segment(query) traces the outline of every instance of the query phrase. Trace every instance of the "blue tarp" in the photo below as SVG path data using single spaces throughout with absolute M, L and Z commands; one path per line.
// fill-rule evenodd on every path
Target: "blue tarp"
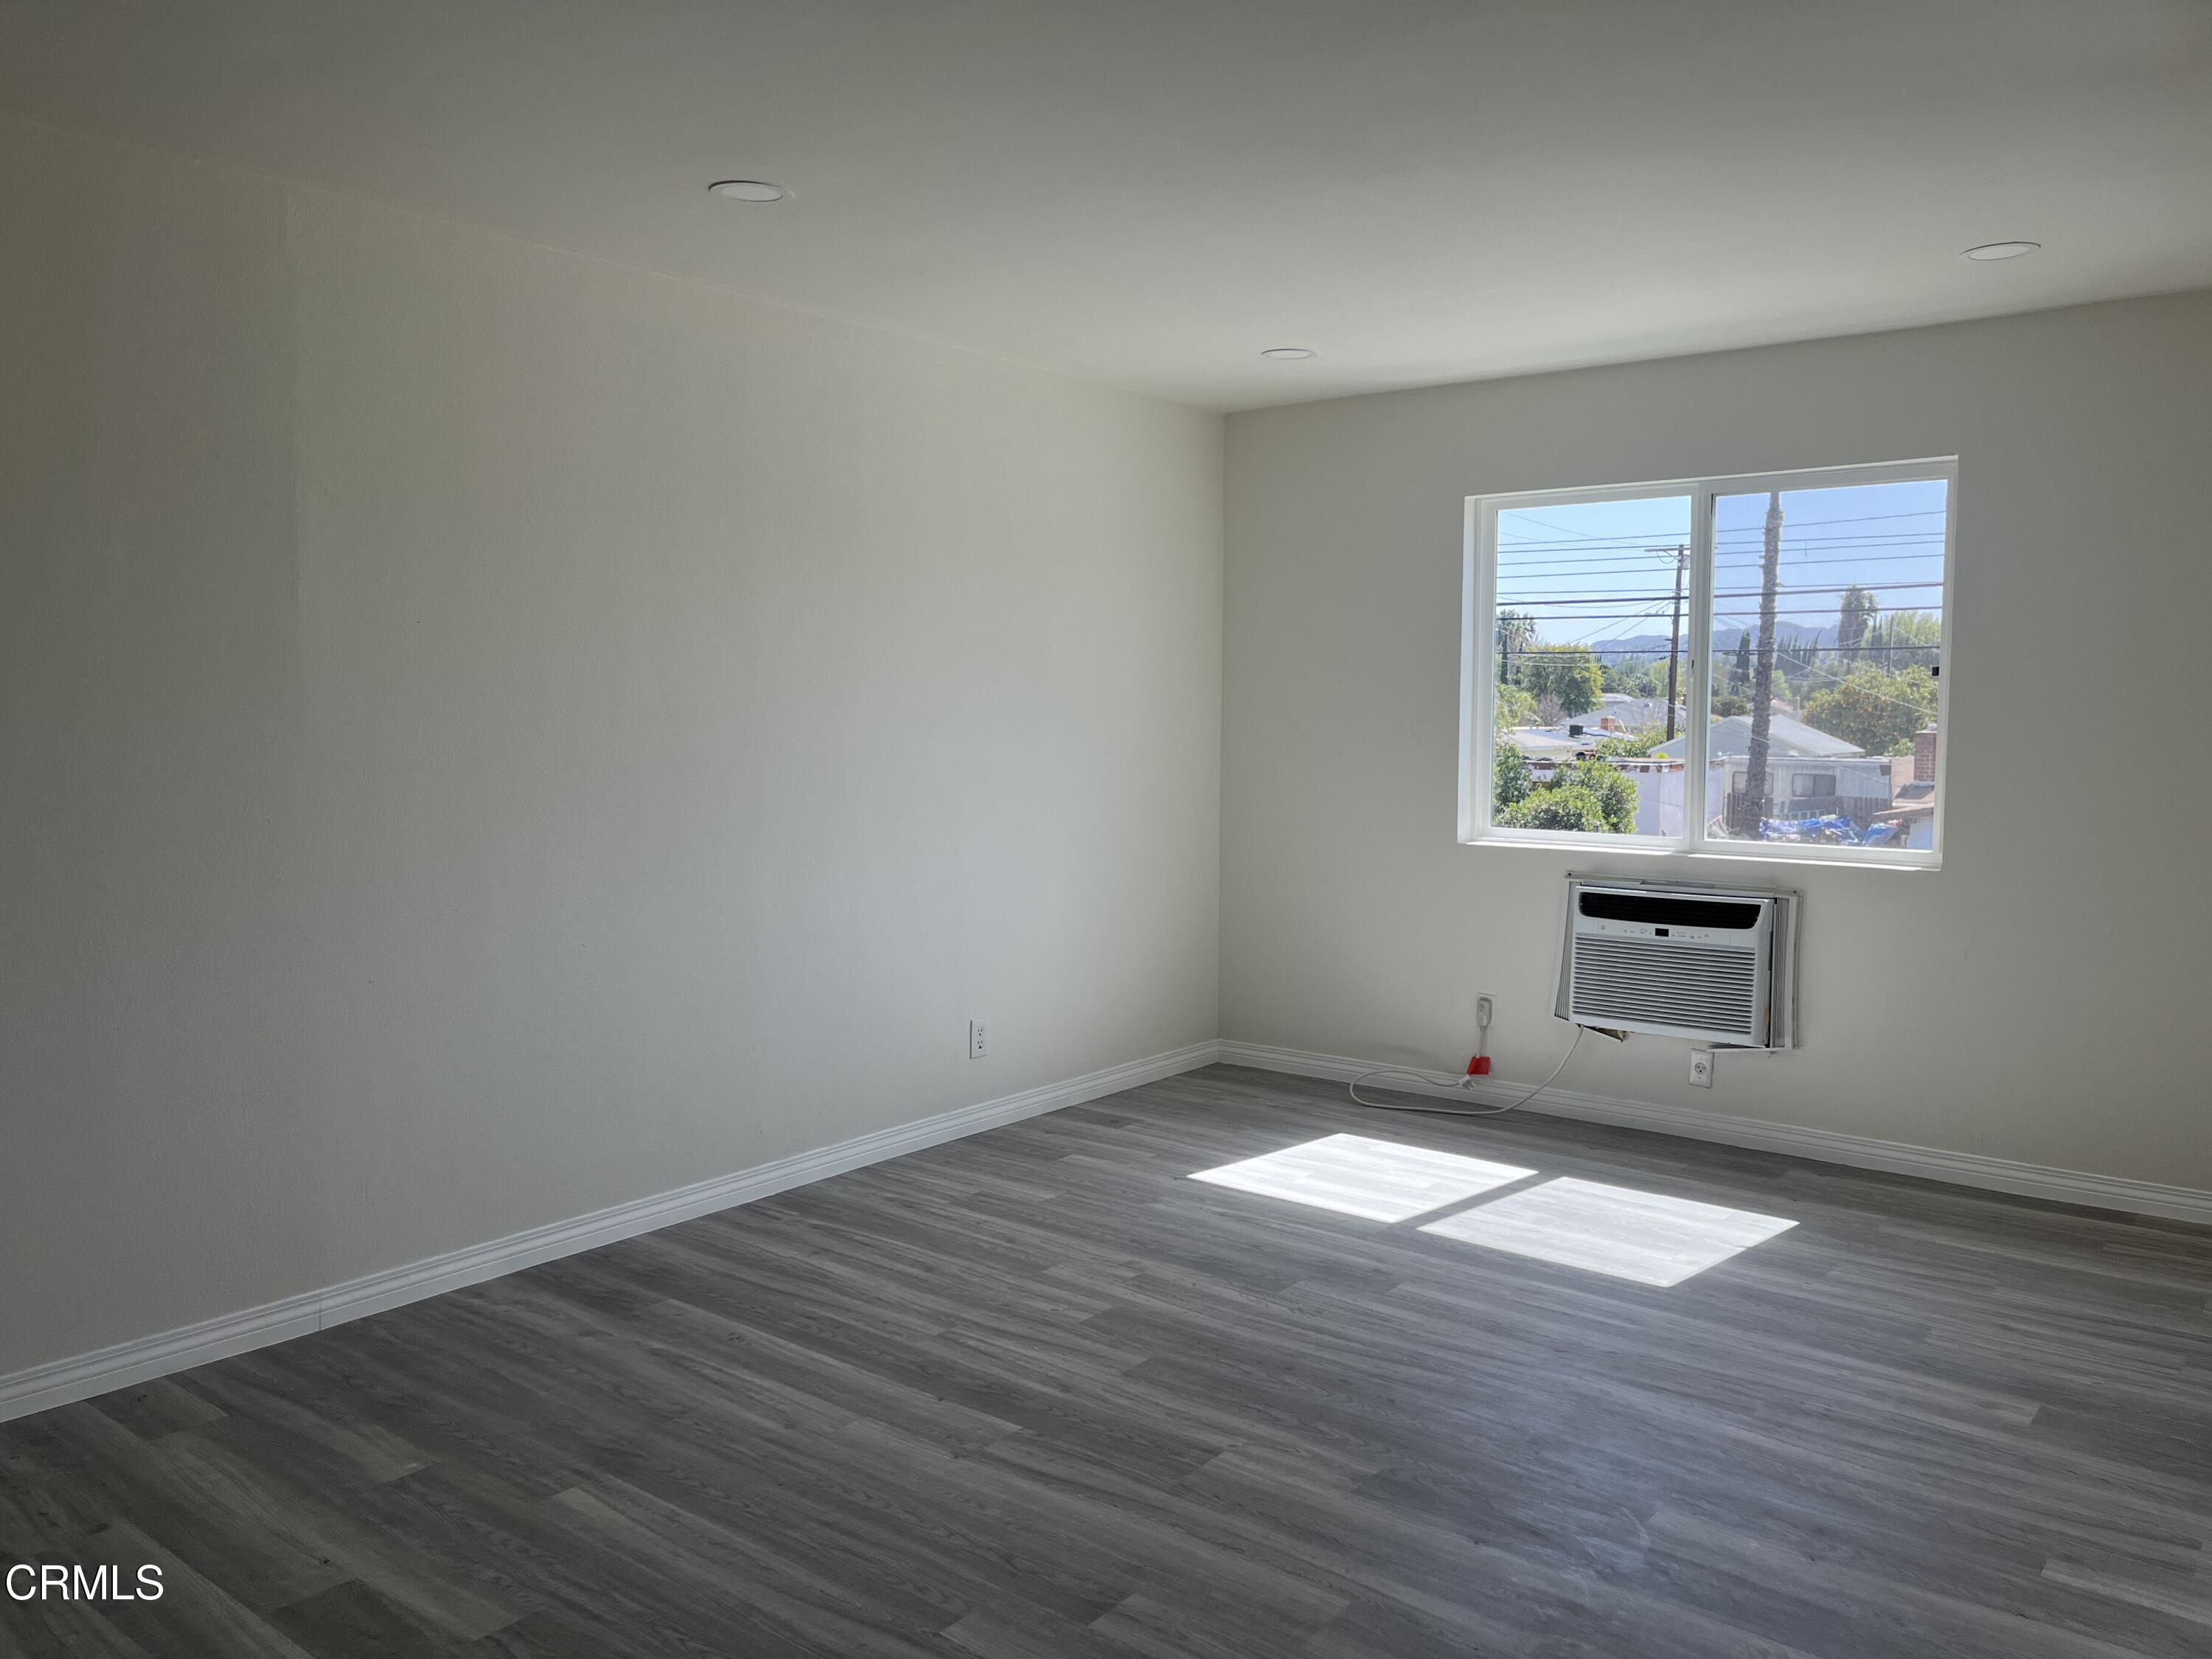
M 1887 845 L 1902 838 L 1902 826 L 1893 823 L 1877 823 L 1862 834 L 1851 819 L 1840 814 L 1796 819 L 1761 819 L 1760 839 L 1767 842 L 1875 846 Z

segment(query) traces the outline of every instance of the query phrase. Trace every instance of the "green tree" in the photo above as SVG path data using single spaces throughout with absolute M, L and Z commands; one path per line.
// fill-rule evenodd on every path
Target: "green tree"
M 1600 802 L 1606 830 L 1624 834 L 1633 830 L 1638 801 L 1638 788 L 1634 780 L 1604 759 L 1594 758 L 1577 762 L 1559 769 L 1554 779 L 1554 787 L 1586 792 Z
M 1533 788 L 1533 771 L 1524 752 L 1514 743 L 1500 740 L 1494 746 L 1492 803 L 1494 817 L 1504 823 L 1503 812 L 1523 800 Z
M 1863 665 L 1837 684 L 1818 691 L 1808 699 L 1803 714 L 1807 723 L 1875 756 L 1910 752 L 1913 735 L 1933 721 L 1937 704 L 1936 681 L 1926 668 L 1915 666 L 1898 673 Z
M 1537 645 L 1521 658 L 1520 684 L 1541 702 L 1554 701 L 1570 719 L 1598 706 L 1603 692 L 1602 674 L 1595 654 L 1583 647 L 1565 644 Z
M 1562 765 L 1550 781 L 1498 812 L 1497 822 L 1516 830 L 1577 830 L 1599 836 L 1624 836 L 1637 827 L 1637 786 L 1632 779 L 1603 761 L 1577 761 L 1571 765 Z
M 1743 715 L 1748 713 L 1749 706 L 1747 699 L 1738 694 L 1724 692 L 1715 694 L 1711 699 L 1711 714 L 1717 719 Z
M 1838 656 L 1846 675 L 1857 665 L 1863 644 L 1879 611 L 1879 604 L 1872 592 L 1855 583 L 1848 585 L 1840 602 L 1837 637 Z
M 1518 804 L 1497 816 L 1496 822 L 1503 826 L 1604 833 L 1607 831 L 1606 803 L 1587 790 L 1576 787 L 1551 787 L 1534 791 Z
M 1497 689 L 1495 702 L 1495 717 L 1498 728 L 1502 731 L 1518 726 L 1529 726 L 1535 723 L 1539 713 L 1535 697 L 1519 685 L 1502 684 Z
M 1874 623 L 1862 647 L 1862 659 L 1873 665 L 1899 672 L 1914 666 L 1934 666 L 1939 659 L 1942 632 L 1940 617 L 1923 611 L 1904 611 L 1893 613 Z
M 1802 681 L 1816 675 L 1819 647 L 1809 643 L 1810 635 L 1796 636 L 1786 643 L 1778 644 L 1775 660 L 1775 672 L 1778 681 L 1789 678 Z
M 1602 690 L 1639 698 L 1656 698 L 1664 695 L 1665 676 L 1654 665 L 1633 659 L 1608 659 L 1601 667 Z
M 1536 642 L 1537 623 L 1531 615 L 1510 608 L 1500 611 L 1496 621 L 1498 678 L 1501 684 L 1516 684 L 1520 680 L 1520 656 Z
M 1648 757 L 1660 743 L 1665 740 L 1662 727 L 1650 726 L 1632 733 L 1615 734 L 1599 740 L 1592 752 L 1598 757 Z
M 1728 692 L 1739 697 L 1742 696 L 1752 676 L 1753 670 L 1751 635 L 1747 629 L 1740 634 L 1739 641 L 1731 664 L 1728 682 Z
M 1626 835 L 1634 829 L 1638 793 L 1633 781 L 1603 760 L 1584 760 L 1558 769 L 1550 783 L 1532 789 L 1496 814 L 1494 822 L 1505 826 Z

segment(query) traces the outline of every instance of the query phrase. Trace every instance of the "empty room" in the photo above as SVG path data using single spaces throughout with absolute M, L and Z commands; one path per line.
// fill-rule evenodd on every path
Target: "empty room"
M 2212 1651 L 2212 5 L 2144 0 L 4 0 L 0 52 L 0 1659 L 2200 1659 Z

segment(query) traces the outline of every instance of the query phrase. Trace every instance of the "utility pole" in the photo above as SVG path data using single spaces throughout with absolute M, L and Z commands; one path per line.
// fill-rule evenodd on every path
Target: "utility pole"
M 1767 805 L 1772 690 L 1776 642 L 1779 550 L 1784 517 L 1778 490 L 1770 492 L 1770 504 L 1765 519 L 1759 620 L 1751 700 L 1751 719 L 1743 795 L 1735 827 L 1757 839 Z
M 1675 561 L 1667 696 L 1666 739 L 1670 741 L 1676 736 L 1676 714 L 1681 615 L 1684 595 L 1684 582 L 1689 550 L 1686 544 L 1677 544 L 1672 548 L 1660 547 L 1645 550 L 1655 554 L 1673 554 Z

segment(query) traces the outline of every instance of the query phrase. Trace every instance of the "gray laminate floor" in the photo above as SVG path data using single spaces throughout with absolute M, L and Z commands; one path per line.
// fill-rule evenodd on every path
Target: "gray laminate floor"
M 2212 1235 L 1533 1116 L 1480 1123 L 1358 1112 L 1331 1085 L 1218 1067 L 1042 1118 L 158 1382 L 0 1427 L 0 1559 L 163 1565 L 169 1593 L 134 1607 L 0 1602 L 0 1646 L 29 1654 L 1068 1656 L 2091 1656 L 2212 1654 Z M 1187 1176 L 1342 1132 L 1534 1170 L 1450 1206 L 1470 1214 L 1564 1176 L 1644 1194 L 1589 1218 L 1577 1248 L 1652 1260 L 1636 1206 L 1674 1197 L 1796 1224 L 1665 1288 L 1431 1233 Z M 1468 1226 L 1540 1247 L 1570 1187 Z

